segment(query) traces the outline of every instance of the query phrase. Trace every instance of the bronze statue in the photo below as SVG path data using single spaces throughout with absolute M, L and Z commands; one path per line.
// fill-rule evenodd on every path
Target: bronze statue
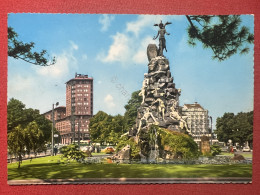
M 169 22 L 165 22 L 167 23 L 163 24 L 162 21 L 158 24 L 154 24 L 154 26 L 159 26 L 160 30 L 159 28 L 157 36 L 153 38 L 153 40 L 157 39 L 158 35 L 159 37 L 159 47 L 158 56 L 163 56 L 163 50 L 165 49 L 167 53 L 166 45 L 165 34 L 168 35 L 170 35 L 170 33 L 167 33 L 165 27 L 166 25 L 171 24 L 173 23 Z

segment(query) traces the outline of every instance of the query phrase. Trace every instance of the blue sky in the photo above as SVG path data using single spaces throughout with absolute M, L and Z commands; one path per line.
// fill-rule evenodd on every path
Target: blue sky
M 254 82 L 253 67 L 253 45 L 248 55 L 235 55 L 222 63 L 211 59 L 212 51 L 204 49 L 200 44 L 193 48 L 187 44 L 187 30 L 188 22 L 184 16 L 136 15 L 113 15 L 91 14 L 8 14 L 8 25 L 14 28 L 19 35 L 19 39 L 25 42 L 35 42 L 35 50 L 46 49 L 51 56 L 56 56 L 57 62 L 55 66 L 45 67 L 37 66 L 8 57 L 8 99 L 13 97 L 25 103 L 27 107 L 39 109 L 41 113 L 51 109 L 52 103 L 59 101 L 61 105 L 65 105 L 65 82 L 74 77 L 75 73 L 87 74 L 94 78 L 94 113 L 102 110 L 112 115 L 125 113 L 124 106 L 127 102 L 132 92 L 141 89 L 144 74 L 147 70 L 148 61 L 146 55 L 146 48 L 149 43 L 159 43 L 151 39 L 157 34 L 158 27 L 153 27 L 154 22 L 158 24 L 161 20 L 173 22 L 165 28 L 171 35 L 166 37 L 168 52 L 164 54 L 170 60 L 170 68 L 177 88 L 181 88 L 182 92 L 180 99 L 180 105 L 192 103 L 196 101 L 209 111 L 209 115 L 215 120 L 226 112 L 245 112 L 253 110 L 253 86 Z M 242 24 L 248 26 L 253 33 L 254 17 L 250 15 L 244 15 Z M 127 91 L 126 95 L 121 90 Z

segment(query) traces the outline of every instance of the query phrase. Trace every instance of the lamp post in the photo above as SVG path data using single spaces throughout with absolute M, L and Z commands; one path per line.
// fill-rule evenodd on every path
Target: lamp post
M 78 145 L 80 148 L 80 131 L 81 121 L 82 117 L 79 117 L 78 122 Z
M 52 104 L 52 130 L 51 143 L 52 147 L 51 151 L 51 155 L 53 156 L 54 150 L 54 128 L 55 124 L 54 115 L 54 104 Z M 59 104 L 59 103 L 58 101 L 55 105 L 56 105 L 56 108 Z
M 212 144 L 212 118 L 213 117 L 209 116 L 211 122 L 211 126 L 210 130 L 211 132 L 210 131 L 211 137 L 211 146 Z

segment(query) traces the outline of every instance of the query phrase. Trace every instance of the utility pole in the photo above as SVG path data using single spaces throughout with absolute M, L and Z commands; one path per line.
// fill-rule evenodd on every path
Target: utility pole
M 51 149 L 51 154 L 53 157 L 54 150 L 53 152 L 54 148 L 54 104 L 52 104 L 52 129 L 51 142 L 51 146 L 52 144 Z
M 211 123 L 211 146 L 212 144 L 212 118 L 213 117 L 209 116 Z
M 54 129 L 55 125 L 54 114 L 54 104 L 52 104 L 52 128 L 51 143 L 52 146 L 51 149 L 52 147 L 51 152 L 52 157 L 53 155 L 54 150 L 53 152 L 54 149 Z M 59 104 L 59 102 L 57 102 L 56 105 L 57 107 Z
M 80 131 L 81 121 L 79 117 L 78 121 L 79 119 L 78 124 L 78 145 L 80 148 Z
M 72 139 L 72 143 L 76 144 L 75 143 L 75 121 L 74 114 L 75 106 L 73 106 L 73 103 L 75 103 L 75 101 L 73 101 L 73 93 L 74 95 L 73 90 L 73 85 L 74 87 L 73 83 L 70 84 L 71 88 L 71 130 L 73 134 Z

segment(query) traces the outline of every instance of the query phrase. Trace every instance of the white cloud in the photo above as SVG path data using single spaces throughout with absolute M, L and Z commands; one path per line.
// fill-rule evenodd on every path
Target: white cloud
M 144 38 L 141 42 L 140 47 L 134 55 L 133 57 L 133 61 L 137 64 L 144 64 L 148 62 L 147 59 L 147 54 L 146 49 L 147 51 L 147 46 L 150 44 L 156 44 L 156 41 L 151 39 L 151 37 L 148 37 Z
M 14 93 L 18 92 L 18 93 L 27 91 L 34 87 L 35 85 L 34 79 L 32 77 L 22 76 L 18 74 L 13 77 L 9 79 L 8 80 L 8 93 Z
M 152 15 L 142 15 L 138 16 L 137 20 L 132 22 L 127 23 L 126 33 L 127 32 L 131 32 L 135 34 L 135 36 L 138 36 L 141 31 L 148 27 L 151 28 L 153 28 L 154 27 L 150 24 L 154 24 L 155 21 L 159 21 L 159 17 L 160 18 L 163 16 L 156 15 L 150 16 Z
M 112 21 L 113 21 L 115 17 L 113 15 L 103 14 L 101 17 L 100 15 L 99 22 L 102 26 L 101 29 L 102 33 L 103 32 L 107 31 L 110 26 Z
M 70 70 L 73 66 L 73 68 L 77 68 L 78 64 L 78 62 L 73 53 L 73 50 L 77 50 L 78 48 L 78 46 L 72 42 L 70 42 L 71 44 L 70 48 L 62 52 L 64 53 L 57 55 L 54 54 L 55 57 L 56 55 L 56 62 L 54 65 L 45 67 L 35 67 L 34 65 L 33 69 L 37 72 L 36 73 L 42 76 L 46 76 L 58 79 L 66 77 L 70 72 Z
M 135 34 L 135 36 L 139 36 L 139 35 L 142 31 L 143 30 L 147 30 L 147 28 L 151 29 L 155 29 L 154 28 L 153 24 L 158 23 L 162 20 L 163 22 L 175 20 L 183 20 L 184 16 L 176 16 L 158 15 L 139 15 L 136 21 L 134 21 L 127 23 L 126 33 L 127 32 L 131 32 Z
M 157 42 L 152 39 L 153 35 L 151 34 L 156 32 L 150 29 L 154 29 L 153 23 L 158 23 L 162 20 L 165 21 L 180 20 L 184 17 L 180 16 L 172 16 L 150 15 L 139 15 L 135 21 L 129 22 L 126 25 L 126 29 L 121 32 L 117 32 L 116 34 L 112 36 L 113 41 L 109 48 L 107 52 L 102 51 L 97 55 L 97 59 L 105 63 L 119 62 L 121 65 L 125 66 L 135 64 L 139 64 L 143 65 L 147 63 L 147 58 L 146 51 L 148 44 L 156 44 Z
M 112 95 L 111 94 L 107 94 L 105 98 L 104 97 L 104 102 L 106 106 L 110 109 L 114 108 L 116 105 L 114 102 L 114 99 Z
M 76 71 L 78 67 L 78 62 L 74 54 L 78 47 L 70 41 L 69 47 L 65 49 L 62 53 L 58 54 L 53 54 L 57 59 L 56 65 L 48 66 L 36 66 L 34 65 L 28 66 L 28 64 L 20 60 L 16 60 L 12 59 L 8 60 L 9 71 L 8 74 L 8 98 L 16 98 L 25 103 L 27 107 L 38 109 L 42 112 L 46 111 L 51 108 L 51 103 L 59 101 L 61 105 L 65 105 L 65 83 L 69 77 L 71 79 L 71 71 Z M 24 71 L 18 71 L 23 67 L 27 67 L 28 70 Z
M 108 53 L 106 57 L 105 57 L 101 55 L 98 57 L 101 58 L 101 61 L 106 62 L 113 62 L 115 61 L 124 62 L 128 60 L 130 56 L 130 46 L 131 42 L 129 41 L 129 37 L 126 35 L 121 33 L 117 33 L 116 35 L 112 37 L 114 41 L 113 40 L 113 44 L 110 47 Z

